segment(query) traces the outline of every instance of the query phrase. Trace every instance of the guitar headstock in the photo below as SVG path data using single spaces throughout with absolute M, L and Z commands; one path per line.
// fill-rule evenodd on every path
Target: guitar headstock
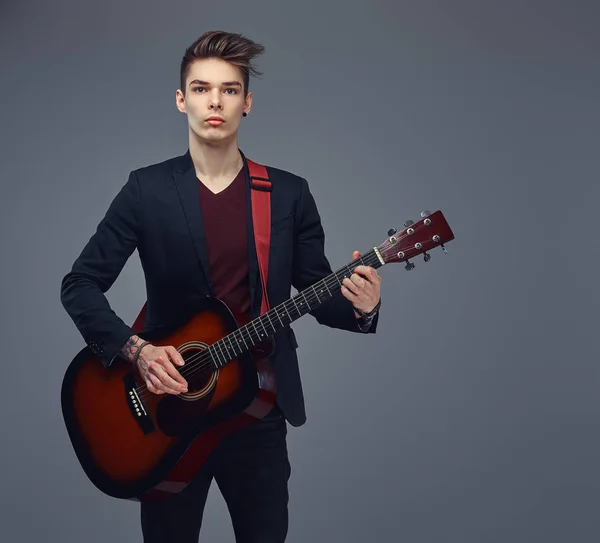
M 421 213 L 421 218 L 418 222 L 406 221 L 403 230 L 398 233 L 394 227 L 388 233 L 388 238 L 376 249 L 385 263 L 400 262 L 406 262 L 405 269 L 410 270 L 416 266 L 409 260 L 423 253 L 425 262 L 429 261 L 431 257 L 428 251 L 439 246 L 446 252 L 444 244 L 454 239 L 454 235 L 443 214 L 439 210 L 431 214 L 426 210 Z

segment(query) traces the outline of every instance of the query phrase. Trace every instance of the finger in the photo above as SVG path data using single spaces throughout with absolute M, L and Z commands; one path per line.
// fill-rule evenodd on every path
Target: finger
M 164 365 L 157 365 L 154 371 L 154 375 L 159 379 L 164 390 L 170 393 L 175 393 L 177 394 L 186 390 L 187 386 L 179 383 L 167 373 L 167 370 Z M 174 369 L 174 367 L 169 363 L 170 367 Z
M 344 278 L 342 282 L 342 288 L 345 288 L 344 287 L 354 295 L 358 295 L 358 292 L 359 288 L 352 280 L 348 278 Z
M 159 388 L 170 394 L 173 393 L 178 394 L 183 391 L 184 386 L 179 384 L 171 377 L 169 375 L 165 369 L 166 360 L 159 356 L 156 360 L 156 364 L 154 364 L 149 368 L 152 373 L 152 376 L 158 378 L 160 383 Z M 156 385 L 155 381 L 152 382 Z
M 167 361 L 163 367 L 163 369 L 169 377 L 169 385 L 181 390 L 187 390 L 188 384 L 186 380 L 183 377 L 171 363 Z
M 368 281 L 372 283 L 376 283 L 381 279 L 376 269 L 372 267 L 368 266 L 357 266 L 354 273 L 358 273 Z
M 367 295 L 371 292 L 372 286 L 369 282 L 363 279 L 357 275 L 352 275 L 347 286 L 355 295 L 359 296 L 363 295 Z
M 183 366 L 185 362 L 183 358 L 177 349 L 173 346 L 166 346 L 165 349 L 168 353 L 170 357 L 173 362 L 180 366 Z
M 167 360 L 163 367 L 172 378 L 183 386 L 187 386 L 187 383 L 178 370 L 172 365 L 171 361 Z M 176 364 L 178 359 L 183 360 L 180 354 L 173 346 L 164 348 L 170 357 L 175 358 Z
M 354 302 L 358 300 L 358 296 L 351 291 L 345 286 L 342 286 L 341 289 L 342 294 L 349 300 Z
M 148 390 L 154 394 L 164 394 L 164 392 L 160 390 L 159 390 L 150 383 L 146 385 Z
M 351 275 L 350 279 L 354 284 L 360 288 L 363 288 L 366 284 L 366 280 L 362 278 L 362 277 L 355 273 Z
M 149 390 L 155 394 L 162 394 L 164 393 L 161 387 L 160 386 L 160 380 L 154 376 L 153 375 L 149 375 L 147 379 L 147 386 L 148 390 Z
M 370 267 L 368 270 L 368 276 L 371 281 L 371 282 L 375 283 L 381 280 L 381 278 L 379 274 L 375 268 Z
M 183 392 L 183 389 L 182 391 L 179 385 L 176 385 L 172 386 L 166 382 L 167 378 L 166 373 L 163 372 L 164 378 L 160 378 L 160 389 L 166 393 L 170 394 L 177 395 Z M 169 383 L 171 382 L 170 380 Z

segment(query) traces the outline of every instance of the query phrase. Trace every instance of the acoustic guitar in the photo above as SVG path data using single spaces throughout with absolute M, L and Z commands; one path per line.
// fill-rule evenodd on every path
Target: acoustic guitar
M 66 370 L 61 389 L 62 412 L 71 443 L 85 474 L 100 491 L 112 497 L 136 501 L 165 500 L 179 493 L 187 486 L 221 440 L 233 431 L 257 422 L 271 410 L 275 401 L 276 385 L 268 358 L 272 351 L 272 335 L 325 302 L 340 290 L 344 277 L 349 277 L 359 264 L 378 268 L 388 263 L 404 263 L 407 270 L 414 268 L 413 258 L 422 254 L 426 263 L 431 257 L 429 251 L 439 246 L 446 252 L 444 244 L 455 238 L 441 211 L 423 212 L 418 222 L 406 221 L 404 230 L 391 229 L 383 243 L 253 320 L 249 320 L 216 298 L 207 297 L 192 318 L 163 337 L 144 336 L 155 345 L 174 345 L 181 354 L 186 364 L 177 368 L 188 383 L 188 391 L 179 395 L 150 393 L 138 371 L 130 362 L 117 357 L 107 369 L 87 346 L 78 353 Z

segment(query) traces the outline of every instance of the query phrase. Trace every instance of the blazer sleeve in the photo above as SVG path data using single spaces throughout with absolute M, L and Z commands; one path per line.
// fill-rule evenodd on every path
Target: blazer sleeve
M 61 284 L 60 300 L 62 304 L 92 352 L 97 355 L 105 367 L 110 365 L 127 339 L 135 333 L 111 308 L 105 294 L 114 283 L 128 259 L 138 245 L 140 234 L 141 200 L 138 178 L 132 170 L 126 183 L 110 204 L 109 208 L 69 272 L 64 277 Z
M 297 209 L 297 222 L 293 255 L 292 282 L 295 289 L 301 291 L 334 272 L 324 252 L 325 236 L 317 206 L 306 179 L 301 179 L 301 193 Z M 333 328 L 362 333 L 375 333 L 379 316 L 378 312 L 367 329 L 361 329 L 359 322 L 354 313 L 352 303 L 338 290 L 330 299 L 324 302 L 317 308 L 309 312 L 319 323 Z

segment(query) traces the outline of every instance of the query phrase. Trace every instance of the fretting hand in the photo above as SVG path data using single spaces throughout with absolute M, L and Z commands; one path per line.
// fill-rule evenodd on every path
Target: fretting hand
M 354 273 L 348 278 L 343 278 L 341 292 L 346 298 L 351 301 L 354 307 L 368 313 L 373 310 L 380 300 L 380 288 L 381 278 L 377 272 L 373 267 L 363 265 L 359 265 L 355 269 Z M 361 255 L 359 251 L 353 251 L 352 261 L 358 259 Z

